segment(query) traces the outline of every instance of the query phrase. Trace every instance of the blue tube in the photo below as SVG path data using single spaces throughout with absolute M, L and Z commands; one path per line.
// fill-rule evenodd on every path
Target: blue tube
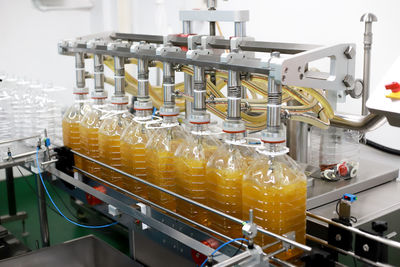
M 216 249 L 212 252 L 211 256 L 214 256 L 214 254 L 227 245 L 233 242 L 238 241 L 244 241 L 248 242 L 248 240 L 244 238 L 235 238 L 237 239 L 233 239 L 221 245 Z M 206 258 L 203 263 L 202 263 L 200 267 L 204 267 L 204 266 L 206 263 L 208 259 L 209 258 Z
M 96 226 L 84 225 L 73 221 L 64 215 L 55 203 L 48 190 L 45 184 L 41 173 L 38 155 L 39 155 L 39 148 L 37 148 L 36 155 L 36 159 L 38 171 L 39 176 L 42 184 L 48 197 L 57 211 L 58 211 L 61 216 L 63 217 L 69 222 L 77 226 L 85 228 L 94 229 L 105 228 L 116 224 L 119 222 L 114 222 L 109 224 Z

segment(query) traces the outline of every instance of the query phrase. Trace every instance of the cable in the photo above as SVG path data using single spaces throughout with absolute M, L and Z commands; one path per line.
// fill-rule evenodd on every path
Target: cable
M 36 196 L 38 199 L 39 197 L 36 191 L 32 186 L 27 179 L 22 173 L 22 172 L 19 168 L 19 166 L 16 166 L 16 167 L 19 171 L 21 175 L 21 176 L 24 180 L 30 189 Z M 47 207 L 58 215 L 61 216 L 54 208 L 47 203 L 46 202 Z
M 114 222 L 109 224 L 96 226 L 84 225 L 73 221 L 64 215 L 55 203 L 50 194 L 44 182 L 44 180 L 41 173 L 39 161 L 39 156 L 38 158 L 39 152 L 39 146 L 36 151 L 36 160 L 38 171 L 39 176 L 46 193 L 48 197 L 57 211 L 63 217 L 69 222 L 77 226 L 85 228 L 93 229 L 104 228 L 117 224 L 119 222 Z
M 211 256 L 214 256 L 214 254 L 227 245 L 233 242 L 238 241 L 244 241 L 248 242 L 248 240 L 244 238 L 235 238 L 237 239 L 233 239 L 221 245 L 211 253 Z M 206 258 L 203 263 L 202 263 L 200 267 L 204 267 L 206 263 L 208 260 L 208 258 Z
M 237 254 L 241 249 L 243 245 L 244 240 L 242 240 L 240 244 L 240 245 L 236 251 L 232 256 L 232 257 L 237 255 Z M 244 236 L 243 237 L 244 239 Z
M 400 150 L 394 149 L 377 143 L 368 139 L 366 140 L 366 144 L 372 147 L 382 151 L 385 152 L 395 155 L 399 155 L 400 157 Z

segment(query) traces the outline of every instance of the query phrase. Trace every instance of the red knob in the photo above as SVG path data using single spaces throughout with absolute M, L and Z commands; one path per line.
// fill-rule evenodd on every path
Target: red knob
M 392 90 L 393 94 L 394 93 L 400 92 L 400 84 L 397 82 L 393 82 L 390 84 L 385 85 L 385 88 L 388 90 Z
M 348 173 L 348 166 L 347 168 L 346 163 L 342 163 L 338 168 L 338 169 L 340 176 L 345 177 Z

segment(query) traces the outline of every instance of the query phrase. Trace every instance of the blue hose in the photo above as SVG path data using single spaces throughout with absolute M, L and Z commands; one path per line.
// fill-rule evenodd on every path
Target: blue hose
M 233 242 L 238 241 L 244 241 L 248 242 L 248 240 L 244 238 L 235 238 L 237 239 L 233 239 L 221 245 L 211 253 L 211 256 L 214 256 L 214 254 L 227 245 Z M 202 263 L 200 267 L 204 267 L 208 259 L 209 258 L 206 258 L 203 263 Z
M 63 217 L 69 222 L 77 226 L 85 228 L 94 229 L 105 228 L 116 224 L 119 222 L 114 222 L 109 224 L 96 226 L 84 225 L 73 221 L 64 215 L 55 203 L 48 190 L 45 184 L 41 173 L 38 155 L 39 155 L 39 148 L 37 148 L 36 155 L 36 159 L 38 171 L 39 176 L 42 184 L 48 197 L 57 211 L 58 211 L 61 216 Z

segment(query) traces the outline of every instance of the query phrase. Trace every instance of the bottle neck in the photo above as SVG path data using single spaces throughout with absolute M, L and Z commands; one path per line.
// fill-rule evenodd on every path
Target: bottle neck
M 285 144 L 286 143 L 264 143 L 263 146 L 264 149 L 270 152 L 280 152 L 284 150 Z
M 117 111 L 124 111 L 126 110 L 127 112 L 127 105 L 125 104 L 112 104 L 112 110 Z
M 144 120 L 149 120 L 151 119 L 152 111 L 150 110 L 136 110 L 135 115 L 135 116 L 137 120 L 141 120 L 146 121 Z
M 173 124 L 178 122 L 178 120 L 177 116 L 164 116 L 163 119 L 162 125 L 164 125 Z
M 102 98 L 93 98 L 93 104 L 96 105 L 101 106 L 105 105 L 106 101 L 106 99 Z
M 209 130 L 209 126 L 208 122 L 207 124 L 196 124 L 190 123 L 190 130 L 194 132 L 204 132 Z
M 245 136 L 245 132 L 241 132 L 243 133 L 225 133 L 225 140 L 232 141 L 239 141 L 244 140 Z

